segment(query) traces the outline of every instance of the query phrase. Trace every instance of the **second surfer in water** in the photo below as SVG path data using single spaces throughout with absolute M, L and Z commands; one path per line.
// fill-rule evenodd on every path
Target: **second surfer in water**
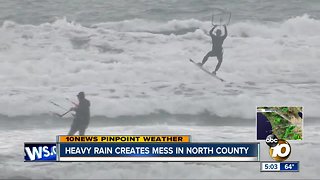
M 215 35 L 213 32 L 216 29 L 217 25 L 214 25 L 212 29 L 211 29 L 209 33 L 212 39 L 212 50 L 206 54 L 201 63 L 198 64 L 202 66 L 205 64 L 209 57 L 217 57 L 218 63 L 216 66 L 215 70 L 211 73 L 215 74 L 217 74 L 216 73 L 220 67 L 223 59 L 223 50 L 222 45 L 228 34 L 227 31 L 226 25 L 222 26 L 224 27 L 224 35 L 222 35 L 222 33 L 220 29 L 217 30 Z
M 68 111 L 74 111 L 76 112 L 75 117 L 72 124 L 70 129 L 68 135 L 73 135 L 78 131 L 79 131 L 79 135 L 85 135 L 85 131 L 87 128 L 89 124 L 90 118 L 90 101 L 88 101 L 85 97 L 85 96 L 84 92 L 80 92 L 77 96 L 79 101 L 79 104 L 75 107 L 72 108 Z

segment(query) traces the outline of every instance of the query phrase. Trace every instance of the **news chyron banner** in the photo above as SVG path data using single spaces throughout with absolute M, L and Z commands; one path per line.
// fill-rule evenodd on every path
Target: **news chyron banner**
M 256 162 L 260 161 L 260 157 L 259 153 L 260 149 L 260 142 L 246 143 L 233 143 L 195 142 L 191 142 L 191 136 L 187 135 L 164 135 L 160 136 L 152 135 L 133 136 L 131 135 L 125 136 L 121 135 L 109 136 L 100 135 L 94 136 L 67 136 L 61 135 L 57 137 L 56 148 L 52 148 L 52 144 L 46 144 L 43 146 L 39 143 L 35 144 L 29 143 L 25 143 L 25 161 L 46 161 L 51 160 L 55 157 L 55 161 L 70 161 L 74 162 L 81 161 L 129 161 L 127 162 L 138 161 L 165 162 L 172 161 L 207 161 L 252 161 Z

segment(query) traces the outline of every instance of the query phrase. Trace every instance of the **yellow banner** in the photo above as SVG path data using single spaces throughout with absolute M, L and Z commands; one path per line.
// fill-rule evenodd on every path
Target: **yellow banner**
M 85 143 L 89 142 L 106 143 L 122 143 L 120 142 L 127 143 L 127 142 L 134 143 L 145 143 L 149 142 L 151 143 L 155 143 L 159 142 L 166 143 L 175 142 L 173 143 L 182 142 L 190 142 L 190 136 L 188 135 L 171 135 L 167 136 L 167 135 L 162 136 L 158 135 L 141 135 L 143 136 L 135 135 L 114 135 L 116 136 L 111 135 L 101 136 L 102 135 L 96 136 L 92 136 L 88 135 L 84 136 L 68 136 L 60 135 L 62 136 L 58 136 L 58 142 L 61 142 L 66 143 L 64 142 L 73 143 Z

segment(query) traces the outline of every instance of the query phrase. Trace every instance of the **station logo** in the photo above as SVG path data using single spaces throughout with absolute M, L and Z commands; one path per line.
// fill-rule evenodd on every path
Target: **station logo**
M 269 147 L 269 154 L 272 159 L 276 161 L 284 161 L 290 156 L 291 152 L 291 147 L 289 143 L 285 140 L 281 139 L 279 139 L 275 136 L 277 135 L 271 134 L 266 138 L 266 143 Z
M 25 158 L 24 156 L 25 162 L 32 161 L 56 161 L 56 143 L 26 143 L 24 144 Z

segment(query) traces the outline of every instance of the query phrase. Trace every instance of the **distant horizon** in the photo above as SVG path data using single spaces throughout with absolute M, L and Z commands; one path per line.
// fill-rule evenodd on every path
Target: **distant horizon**
M 320 19 L 320 7 L 313 4 L 318 1 L 310 0 L 301 1 L 299 0 L 293 0 L 288 3 L 284 0 L 271 0 L 267 1 L 255 0 L 244 0 L 240 1 L 234 0 L 218 0 L 212 1 L 208 0 L 196 1 L 189 0 L 167 1 L 164 3 L 157 1 L 149 2 L 141 0 L 132 1 L 122 0 L 110 0 L 106 1 L 100 0 L 89 1 L 83 0 L 76 0 L 76 4 L 74 0 L 64 1 L 59 0 L 47 1 L 39 1 L 25 0 L 23 1 L 15 0 L 3 1 L 0 5 L 0 25 L 5 21 L 13 21 L 19 24 L 28 24 L 37 25 L 45 23 L 51 23 L 58 19 L 66 18 L 67 20 L 82 24 L 84 26 L 90 26 L 94 24 L 108 22 L 115 22 L 136 19 L 141 19 L 153 21 L 169 21 L 174 19 L 179 20 L 196 19 L 202 21 L 210 21 L 212 13 L 217 9 L 223 9 L 233 13 L 231 24 L 243 21 L 264 22 L 281 22 L 294 17 L 308 14 L 311 18 Z M 38 13 L 33 13 L 35 11 Z

